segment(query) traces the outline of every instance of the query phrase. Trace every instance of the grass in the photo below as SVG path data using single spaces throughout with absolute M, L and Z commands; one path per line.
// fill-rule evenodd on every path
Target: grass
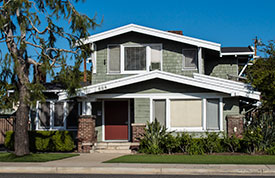
M 104 162 L 105 163 L 147 163 L 168 164 L 275 164 L 275 156 L 265 155 L 212 155 L 125 155 L 127 156 L 123 156 Z
M 20 157 L 18 157 L 15 155 L 11 153 L 0 153 L 0 162 L 44 162 L 58 160 L 72 157 L 77 156 L 79 156 L 79 154 L 63 153 L 40 153 L 32 154 Z

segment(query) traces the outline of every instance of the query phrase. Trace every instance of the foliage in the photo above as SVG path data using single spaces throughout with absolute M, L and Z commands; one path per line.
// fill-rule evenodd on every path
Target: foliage
M 214 152 L 220 152 L 222 148 L 221 149 L 220 137 L 219 139 L 219 134 L 215 132 L 206 132 L 206 137 L 202 139 L 205 149 L 206 152 L 212 154 Z
M 18 110 L 16 113 L 16 118 L 15 141 L 15 154 L 23 156 L 29 153 L 28 146 L 27 124 L 30 107 L 38 100 L 45 100 L 43 93 L 46 74 L 54 77 L 57 71 L 60 69 L 67 74 L 62 77 L 62 81 L 65 85 L 69 95 L 75 94 L 76 90 L 79 86 L 80 76 L 78 71 L 81 63 L 84 59 L 89 57 L 92 51 L 89 45 L 84 44 L 84 42 L 90 34 L 90 30 L 94 29 L 98 25 L 95 18 L 90 18 L 86 15 L 81 13 L 76 10 L 75 5 L 80 0 L 4 0 L 0 2 L 0 35 L 1 43 L 0 70 L 1 74 L 0 79 L 0 107 L 12 107 L 12 103 L 18 103 Z M 73 67 L 68 65 L 68 59 L 72 59 L 74 63 Z M 15 91 L 11 98 L 7 91 L 11 89 Z M 65 23 L 69 25 L 62 27 L 61 25 Z M 61 41 L 63 46 L 59 45 Z M 72 70 L 68 70 L 68 68 L 73 68 Z
M 253 129 L 249 128 L 245 130 L 243 139 L 244 143 L 245 147 L 246 146 L 248 153 L 253 154 L 256 152 L 260 151 L 262 147 L 263 138 L 262 133 L 261 135 L 262 129 L 259 127 L 257 127 Z
M 223 144 L 226 145 L 224 146 L 229 148 L 225 150 L 227 150 L 234 153 L 234 152 L 238 151 L 238 148 L 239 150 L 241 146 L 240 141 L 240 139 L 236 137 L 237 136 L 233 134 L 233 135 L 229 137 L 229 136 L 224 134 L 223 140 Z
M 266 149 L 266 153 L 270 155 L 275 155 L 275 144 L 272 145 Z
M 75 147 L 72 135 L 69 131 L 29 131 L 30 149 L 31 151 L 36 152 L 59 152 L 59 151 L 63 152 L 72 151 Z M 6 134 L 5 141 L 5 147 L 9 149 L 10 150 L 14 150 L 14 132 L 9 130 Z
M 187 133 L 183 132 L 180 136 L 178 133 L 177 138 L 178 142 L 180 143 L 179 146 L 180 150 L 184 153 L 188 151 L 189 148 L 192 143 L 193 139 L 191 135 Z
M 270 109 L 275 110 L 275 69 L 274 71 L 275 65 L 275 42 L 273 41 L 268 41 L 270 42 L 266 45 L 262 45 L 262 50 L 265 54 L 265 56 L 261 58 L 257 59 L 256 58 L 253 62 L 254 64 L 248 68 L 247 72 L 247 76 L 249 81 L 252 85 L 256 89 L 261 92 L 261 100 L 265 108 L 269 108 Z
M 199 138 L 195 139 L 197 138 L 193 138 L 190 145 L 187 148 L 186 154 L 187 152 L 190 155 L 203 155 L 205 152 L 203 145 L 203 141 Z
M 167 141 L 166 137 L 172 137 L 168 136 L 170 134 L 166 132 L 166 128 L 163 126 L 155 119 L 152 123 L 147 122 L 147 126 L 145 129 L 145 134 L 144 132 L 143 137 L 140 141 L 140 145 L 139 152 L 143 153 L 152 154 L 160 154 L 164 152 L 163 148 L 164 142 L 166 139 Z M 173 148 L 170 145 L 169 149 Z

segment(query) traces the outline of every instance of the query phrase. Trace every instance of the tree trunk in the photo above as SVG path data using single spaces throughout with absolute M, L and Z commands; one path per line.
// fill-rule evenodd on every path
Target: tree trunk
M 22 156 L 26 155 L 30 153 L 29 148 L 29 142 L 28 129 L 29 115 L 29 111 L 30 109 L 27 102 L 29 98 L 30 94 L 29 91 L 26 86 L 22 85 L 21 85 L 19 89 L 19 105 L 18 109 L 16 113 L 15 135 L 15 154 L 18 156 Z

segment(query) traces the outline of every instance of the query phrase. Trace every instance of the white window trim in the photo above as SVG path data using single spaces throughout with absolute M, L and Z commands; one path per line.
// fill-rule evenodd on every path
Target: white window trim
M 197 48 L 185 48 L 183 49 L 182 50 L 182 69 L 183 71 L 190 70 L 198 70 L 199 60 L 200 60 L 199 57 L 201 57 L 201 56 L 200 52 L 202 51 Z M 186 67 L 185 64 L 185 60 L 184 51 L 196 51 L 197 53 L 197 63 L 196 67 Z
M 109 63 L 110 59 L 109 54 L 110 54 L 109 50 L 109 46 L 117 46 L 120 44 L 111 44 L 107 45 L 107 74 L 134 74 L 145 73 L 150 71 L 151 61 L 151 47 L 154 46 L 159 46 L 161 50 L 160 51 L 161 55 L 160 64 L 160 70 L 163 70 L 163 47 L 161 43 L 153 43 L 149 44 L 121 44 L 120 47 L 120 72 L 110 72 L 109 69 Z M 146 70 L 125 70 L 125 63 L 124 65 L 125 59 L 125 47 L 146 47 Z
M 67 124 L 68 106 L 67 101 L 64 101 L 63 104 L 63 113 L 64 111 L 63 118 L 63 126 L 54 126 L 54 113 L 55 107 L 54 107 L 57 100 L 46 100 L 46 102 L 50 102 L 50 126 L 48 127 L 41 126 L 41 121 L 40 123 L 39 116 L 40 112 L 39 107 L 40 102 L 38 101 L 37 100 L 36 107 L 36 111 L 35 124 L 36 122 L 35 130 L 40 130 L 44 131 L 51 130 L 49 131 L 62 130 L 73 130 L 71 131 L 77 130 L 77 128 L 73 128 L 67 129 Z
M 210 96 L 208 97 L 206 96 L 202 97 L 186 96 L 188 95 L 184 96 L 173 97 L 167 96 L 155 96 L 157 97 L 152 96 L 148 99 L 150 99 L 150 122 L 153 122 L 153 100 L 157 99 L 161 99 L 166 100 L 166 125 L 167 131 L 184 132 L 219 132 L 224 131 L 223 128 L 223 98 L 221 97 Z M 202 126 L 200 127 L 171 127 L 170 122 L 171 120 L 170 115 L 171 117 L 170 106 L 170 101 L 173 100 L 188 100 L 190 99 L 194 100 L 194 99 L 198 100 L 202 100 Z M 206 127 L 206 100 L 211 98 L 212 99 L 219 99 L 219 124 L 219 129 L 215 130 L 207 130 Z

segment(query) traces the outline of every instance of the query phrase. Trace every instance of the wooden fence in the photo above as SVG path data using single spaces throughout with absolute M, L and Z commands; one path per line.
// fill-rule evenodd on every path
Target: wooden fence
M 6 132 L 14 129 L 14 118 L 0 118 L 0 144 L 4 144 L 4 141 Z

